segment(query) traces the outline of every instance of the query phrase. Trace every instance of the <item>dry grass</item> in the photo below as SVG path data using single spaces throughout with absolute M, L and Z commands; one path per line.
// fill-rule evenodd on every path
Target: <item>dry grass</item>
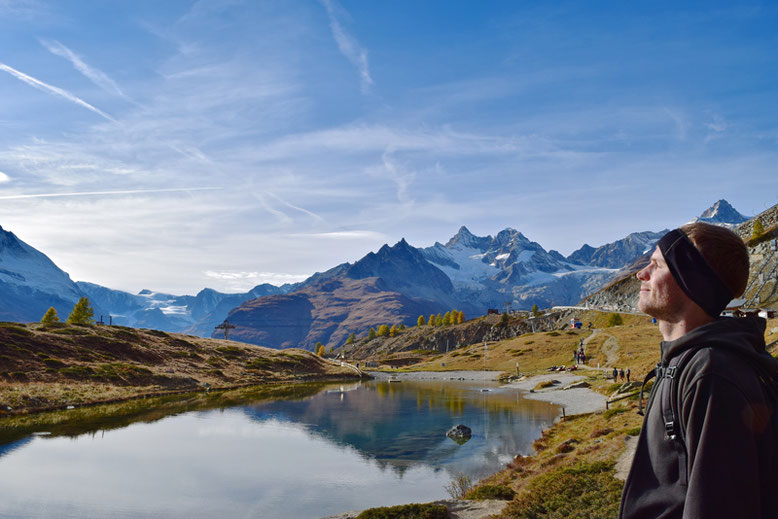
M 353 371 L 299 349 L 278 350 L 229 341 L 114 326 L 78 326 L 60 325 L 48 328 L 35 324 L 0 323 L 0 414 L 11 407 L 13 411 L 37 411 L 95 402 L 102 402 L 151 394 L 192 391 L 206 387 L 223 388 L 293 381 L 355 377 Z

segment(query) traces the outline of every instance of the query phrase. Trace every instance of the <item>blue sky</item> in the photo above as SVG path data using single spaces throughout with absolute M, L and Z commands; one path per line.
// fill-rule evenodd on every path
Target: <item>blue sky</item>
M 568 254 L 587 242 L 594 247 L 642 230 L 658 230 L 683 224 L 723 197 L 748 216 L 778 203 L 778 7 L 775 3 L 659 2 L 368 2 L 355 0 L 59 2 L 0 0 L 0 225 L 48 255 L 74 278 L 134 292 L 143 288 L 191 294 L 206 286 L 225 291 L 245 290 L 261 282 L 294 282 L 405 237 L 415 247 L 446 241 L 462 224 L 481 236 L 512 226 L 547 248 Z

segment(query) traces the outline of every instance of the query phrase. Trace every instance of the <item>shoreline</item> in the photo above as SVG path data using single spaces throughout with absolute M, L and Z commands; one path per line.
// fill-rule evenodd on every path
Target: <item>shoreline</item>
M 563 407 L 563 415 L 570 416 L 580 414 L 586 414 L 606 409 L 606 397 L 587 387 L 566 389 L 569 385 L 586 379 L 586 376 L 564 372 L 551 372 L 524 376 L 520 379 L 506 384 L 500 387 L 524 390 L 523 398 L 545 401 Z M 394 374 L 382 372 L 367 372 L 376 380 L 387 380 L 394 378 L 401 380 L 438 380 L 442 381 L 453 380 L 496 380 L 504 372 L 496 371 L 436 371 L 434 372 L 407 372 Z M 493 500 L 475 501 L 460 499 L 433 501 L 448 506 L 450 519 L 487 519 L 501 512 L 510 501 L 497 501 Z M 355 519 L 362 511 L 350 511 L 328 516 L 321 519 Z M 532 390 L 536 385 L 546 380 L 558 380 L 559 384 L 540 390 Z
M 586 379 L 587 375 L 565 372 L 552 372 L 526 375 L 520 379 L 504 384 L 501 388 L 517 389 L 525 391 L 522 398 L 544 401 L 563 407 L 565 415 L 571 415 L 584 414 L 606 409 L 607 397 L 586 387 L 566 388 L 570 385 Z M 473 371 L 460 370 L 456 371 L 427 371 L 395 373 L 375 372 L 366 372 L 376 380 L 437 380 L 441 381 L 454 380 L 485 381 L 496 381 L 503 372 L 499 371 Z M 539 390 L 532 390 L 536 385 L 547 380 L 557 380 L 559 384 Z

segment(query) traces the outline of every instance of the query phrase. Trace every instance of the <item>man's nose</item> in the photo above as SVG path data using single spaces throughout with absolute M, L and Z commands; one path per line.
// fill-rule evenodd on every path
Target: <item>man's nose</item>
M 648 278 L 648 267 L 644 267 L 644 268 L 637 272 L 636 276 L 638 280 L 642 281 L 646 281 Z

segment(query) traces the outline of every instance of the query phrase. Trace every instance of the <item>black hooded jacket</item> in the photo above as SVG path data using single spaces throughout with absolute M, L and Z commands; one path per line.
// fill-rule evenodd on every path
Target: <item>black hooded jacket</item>
M 680 427 L 687 458 L 686 469 L 687 481 L 679 467 L 678 444 L 666 438 L 661 412 L 660 391 L 666 379 L 656 380 L 650 395 L 632 466 L 623 491 L 620 513 L 622 519 L 693 518 L 745 518 L 754 519 L 778 517 L 776 467 L 776 439 L 772 413 L 774 405 L 765 394 L 754 367 L 755 363 L 774 373 L 778 370 L 778 363 L 765 351 L 764 332 L 766 323 L 760 317 L 723 318 L 693 330 L 679 339 L 661 343 L 661 363 L 666 366 L 671 358 L 691 348 L 700 348 L 676 375 Z

